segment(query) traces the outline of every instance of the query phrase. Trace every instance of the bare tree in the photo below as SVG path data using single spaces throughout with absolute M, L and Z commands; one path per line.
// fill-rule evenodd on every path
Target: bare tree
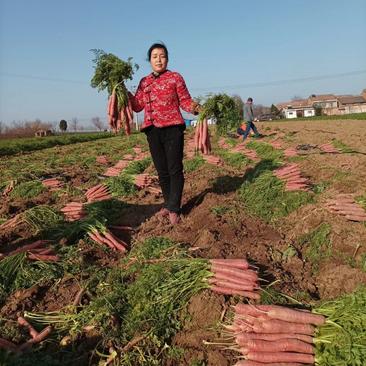
M 5 126 L 3 122 L 1 120 L 0 123 L 0 133 L 1 135 L 3 131 Z
M 102 120 L 101 121 L 100 117 L 93 117 L 91 120 L 92 124 L 100 131 L 103 129 L 104 129 L 104 124 Z
M 71 129 L 75 132 L 77 131 L 78 127 L 78 120 L 75 116 L 73 119 L 72 117 L 71 124 Z

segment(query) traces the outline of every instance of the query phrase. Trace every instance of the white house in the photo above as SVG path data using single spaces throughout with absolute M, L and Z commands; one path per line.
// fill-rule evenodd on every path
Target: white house
M 280 111 L 284 118 L 290 119 L 294 118 L 305 117 L 310 117 L 315 116 L 315 110 L 313 106 L 308 103 L 308 100 L 304 100 L 302 99 L 300 100 L 296 100 L 289 102 L 278 104 L 277 107 Z

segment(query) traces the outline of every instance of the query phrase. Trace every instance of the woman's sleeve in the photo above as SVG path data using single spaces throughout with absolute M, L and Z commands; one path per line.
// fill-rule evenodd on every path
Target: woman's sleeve
M 195 107 L 197 104 L 191 97 L 184 80 L 182 76 L 178 74 L 177 75 L 177 80 L 176 82 L 177 92 L 179 103 L 180 108 L 189 113 L 194 113 L 195 111 Z
M 138 88 L 135 95 L 134 95 L 131 93 L 129 93 L 129 98 L 131 102 L 133 111 L 135 112 L 139 112 L 143 110 L 145 106 L 143 95 L 143 90 L 142 81 L 144 80 L 141 80 L 139 84 Z

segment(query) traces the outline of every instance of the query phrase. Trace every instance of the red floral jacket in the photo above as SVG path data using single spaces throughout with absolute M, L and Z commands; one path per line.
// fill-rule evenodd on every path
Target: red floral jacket
M 145 111 L 143 126 L 141 126 L 141 131 L 152 125 L 160 128 L 161 127 L 184 124 L 184 120 L 180 111 L 180 107 L 187 112 L 192 113 L 196 104 L 192 99 L 189 93 L 183 78 L 179 73 L 167 70 L 157 76 L 152 73 L 145 77 L 141 80 L 135 95 L 130 94 L 130 98 L 134 112 Z

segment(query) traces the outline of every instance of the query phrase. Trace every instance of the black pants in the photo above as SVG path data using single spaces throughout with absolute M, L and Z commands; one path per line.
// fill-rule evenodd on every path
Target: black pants
M 145 130 L 152 158 L 159 177 L 159 180 L 164 199 L 164 206 L 170 211 L 178 213 L 180 212 L 182 194 L 184 185 L 183 164 L 184 132 L 186 125 L 181 125 L 177 126 L 172 126 L 164 128 L 150 127 Z

